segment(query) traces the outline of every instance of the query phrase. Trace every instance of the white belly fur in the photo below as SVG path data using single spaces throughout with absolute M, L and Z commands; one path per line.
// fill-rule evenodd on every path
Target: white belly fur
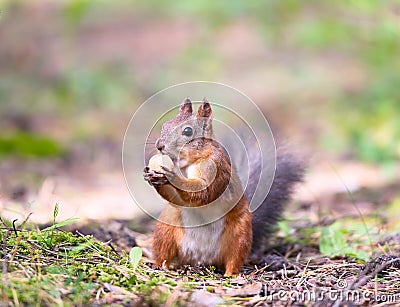
M 193 264 L 213 264 L 218 260 L 220 252 L 220 240 L 224 227 L 224 218 L 221 219 L 206 225 L 194 227 L 188 227 L 184 229 L 184 236 L 182 244 L 182 255 Z M 182 221 L 184 226 L 190 225 L 190 224 L 193 219 L 190 212 L 182 210 Z

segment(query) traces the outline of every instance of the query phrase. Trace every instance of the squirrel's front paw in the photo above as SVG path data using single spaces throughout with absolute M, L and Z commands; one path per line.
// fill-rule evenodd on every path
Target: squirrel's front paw
M 165 174 L 157 171 L 151 170 L 150 171 L 149 167 L 145 167 L 144 170 L 144 175 L 143 173 L 144 178 L 150 185 L 154 186 L 158 186 L 169 183 L 167 178 Z
M 173 181 L 176 177 L 177 176 L 174 170 L 172 170 L 164 166 L 161 166 L 162 170 L 163 168 L 163 173 L 169 182 L 173 182 Z

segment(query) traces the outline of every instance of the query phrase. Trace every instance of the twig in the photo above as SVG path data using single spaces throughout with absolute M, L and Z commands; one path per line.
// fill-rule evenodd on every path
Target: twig
M 355 281 L 350 285 L 350 289 L 348 290 L 354 290 L 362 286 L 368 282 L 372 277 L 379 273 L 386 268 L 391 264 L 395 262 L 400 260 L 400 258 L 395 258 L 388 261 L 384 261 L 382 264 L 378 264 L 375 269 L 369 274 L 364 275 L 358 282 L 356 281 Z
M 16 237 L 18 237 L 18 233 L 16 228 L 15 223 L 18 219 L 14 219 L 12 222 L 14 232 Z
M 16 243 L 11 253 L 11 257 L 10 261 L 13 261 L 17 252 L 18 248 L 20 242 L 22 237 L 20 236 L 18 236 L 16 242 Z
M 60 255 L 58 253 L 47 249 L 41 246 L 35 242 L 31 240 L 25 240 L 29 243 L 37 247 L 38 248 L 43 250 L 47 252 L 48 253 L 58 256 Z
M 348 291 L 355 290 L 364 285 L 374 276 L 375 276 L 391 264 L 395 262 L 400 260 L 400 258 L 396 258 L 388 261 L 383 262 L 382 264 L 378 264 L 374 270 L 370 273 L 368 274 L 364 274 L 364 276 L 360 279 L 356 280 L 345 289 L 344 290 L 344 291 Z M 343 300 L 338 300 L 334 303 L 333 307 L 338 307 L 342 304 L 344 300 L 342 299 Z
M 7 274 L 8 270 L 8 263 L 7 250 L 7 246 L 6 241 L 10 233 L 10 232 L 8 229 L 4 236 L 3 241 L 3 254 L 4 258 L 2 274 L 3 275 L 3 279 L 6 279 Z M 5 280 L 2 281 L 5 283 Z
M 1 222 L 5 227 L 5 229 L 8 229 L 9 227 L 3 220 L 0 216 L 0 220 Z
M 26 224 L 30 217 L 33 213 L 34 212 L 30 212 L 26 218 L 20 226 L 21 230 L 25 224 Z

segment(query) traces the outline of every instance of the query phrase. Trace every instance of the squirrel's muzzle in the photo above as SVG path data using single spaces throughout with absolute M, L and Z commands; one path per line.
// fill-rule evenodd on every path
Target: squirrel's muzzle
M 164 141 L 163 143 L 160 139 L 161 138 L 157 139 L 156 143 L 155 144 L 156 148 L 160 151 L 162 151 L 165 147 Z

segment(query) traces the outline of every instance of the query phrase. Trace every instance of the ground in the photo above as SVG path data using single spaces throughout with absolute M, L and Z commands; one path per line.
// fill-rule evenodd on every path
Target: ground
M 252 257 L 239 276 L 227 278 L 215 267 L 183 267 L 163 269 L 154 266 L 151 259 L 151 238 L 152 220 L 145 217 L 142 223 L 122 220 L 98 224 L 79 225 L 75 218 L 57 222 L 60 207 L 56 206 L 52 215 L 53 221 L 44 228 L 29 222 L 29 217 L 22 223 L 2 220 L 1 236 L 2 248 L 2 281 L 1 292 L 4 305 L 53 305 L 57 304 L 72 305 L 102 304 L 123 305 L 181 305 L 206 306 L 229 304 L 250 306 L 269 305 L 277 306 L 311 304 L 317 306 L 339 306 L 343 304 L 376 305 L 383 303 L 398 304 L 400 284 L 399 234 L 381 231 L 391 219 L 377 213 L 359 215 L 348 212 L 340 217 L 323 218 L 315 222 L 310 219 L 300 219 L 281 221 L 274 237 L 270 237 L 262 255 Z M 313 204 L 291 205 L 292 214 L 299 217 L 306 216 Z M 375 191 L 365 189 L 354 196 L 361 200 Z M 343 193 L 334 197 L 336 202 L 346 202 L 347 195 Z M 131 251 L 133 246 L 140 246 L 141 255 Z M 141 229 L 142 234 L 130 228 Z M 353 205 L 347 201 L 348 207 Z

